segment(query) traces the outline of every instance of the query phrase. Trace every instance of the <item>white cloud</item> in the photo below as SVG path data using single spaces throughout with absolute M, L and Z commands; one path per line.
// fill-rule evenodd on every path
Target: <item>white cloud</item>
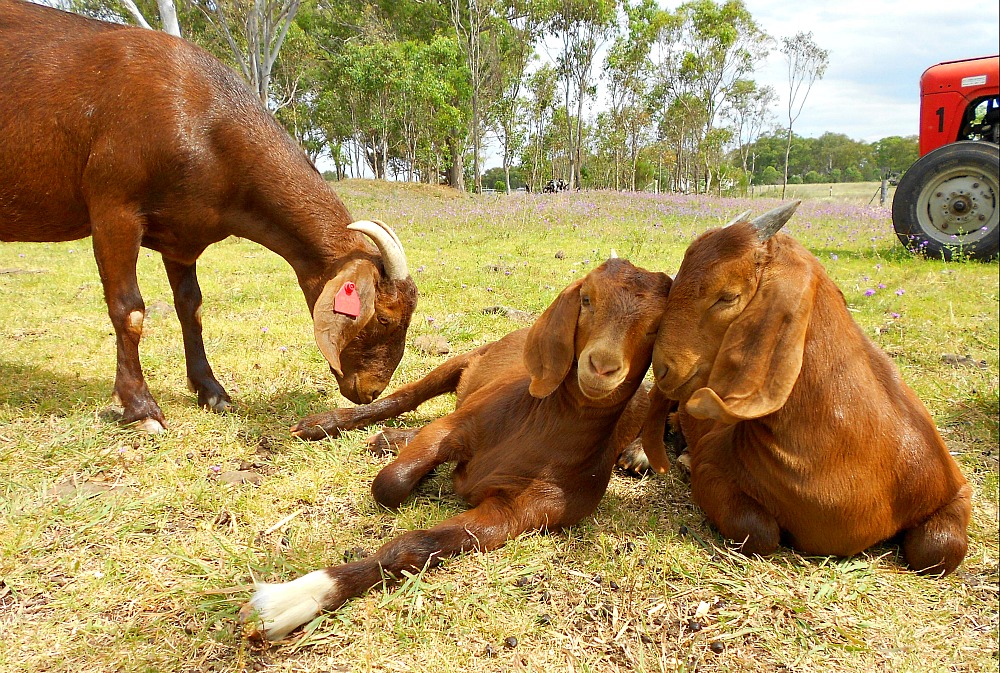
M 937 62 L 994 54 L 1000 49 L 1000 8 L 995 1 L 971 0 L 962 3 L 892 0 L 877 2 L 850 0 L 823 3 L 803 0 L 745 0 L 746 6 L 759 25 L 774 38 L 793 36 L 797 31 L 812 31 L 816 44 L 830 51 L 829 67 L 823 79 L 817 82 L 795 127 L 796 133 L 815 137 L 827 131 L 841 133 L 856 139 L 870 141 L 892 135 L 912 135 L 918 132 L 919 80 L 924 70 Z M 754 75 L 758 83 L 773 86 L 781 98 L 776 110 L 781 118 L 786 115 L 787 74 L 783 56 L 775 50 Z

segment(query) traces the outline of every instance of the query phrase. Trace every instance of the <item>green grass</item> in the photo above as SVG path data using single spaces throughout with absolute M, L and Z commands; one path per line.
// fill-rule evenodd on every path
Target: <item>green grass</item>
M 920 578 L 902 568 L 895 546 L 882 545 L 852 559 L 803 558 L 787 549 L 765 560 L 732 554 L 690 500 L 688 486 L 678 473 L 638 480 L 616 474 L 596 514 L 562 535 L 524 535 L 497 552 L 459 556 L 388 591 L 378 590 L 320 618 L 289 641 L 263 652 L 241 640 L 234 618 L 253 578 L 277 582 L 336 561 L 358 546 L 370 552 L 395 533 L 432 524 L 464 508 L 451 491 L 447 472 L 431 477 L 396 514 L 376 507 L 367 488 L 386 461 L 364 452 L 365 430 L 319 444 L 293 440 L 286 430 L 301 416 L 344 404 L 313 341 L 310 320 L 290 267 L 280 258 L 249 242 L 230 239 L 209 249 L 200 263 L 207 347 L 213 367 L 238 404 L 235 412 L 221 416 L 197 409 L 184 383 L 183 352 L 168 285 L 156 254 L 143 254 L 138 274 L 147 306 L 157 307 L 145 324 L 141 353 L 149 385 L 168 418 L 168 432 L 152 438 L 118 427 L 107 412 L 114 371 L 114 340 L 89 242 L 0 245 L 0 615 L 0 670 L 7 671 L 768 671 L 996 671 L 998 654 L 998 264 L 935 262 L 912 257 L 896 243 L 886 209 L 834 193 L 808 198 L 787 229 L 817 255 L 843 291 L 855 320 L 894 358 L 904 378 L 925 402 L 975 490 L 969 557 L 955 574 L 941 581 Z M 498 305 L 538 313 L 573 279 L 582 276 L 615 249 L 639 265 L 674 273 L 692 236 L 751 206 L 758 213 L 776 201 L 594 193 L 468 197 L 445 189 L 351 181 L 335 185 L 356 218 L 377 217 L 393 224 L 404 243 L 421 296 L 408 340 L 437 335 L 459 353 L 523 326 L 505 315 L 483 315 L 482 308 Z M 390 387 L 417 379 L 445 359 L 409 347 Z M 261 485 L 225 486 L 215 473 L 245 467 L 262 474 Z M 448 412 L 451 401 L 444 398 L 394 422 L 414 426 Z

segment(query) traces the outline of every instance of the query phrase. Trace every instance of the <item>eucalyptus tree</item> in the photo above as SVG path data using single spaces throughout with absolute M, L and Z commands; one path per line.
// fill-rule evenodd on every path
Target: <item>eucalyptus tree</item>
M 510 170 L 516 156 L 521 152 L 526 139 L 528 120 L 524 117 L 529 102 L 522 94 L 526 87 L 526 69 L 535 55 L 535 45 L 541 36 L 543 29 L 544 0 L 504 0 L 498 4 L 499 15 L 496 27 L 497 39 L 503 43 L 503 53 L 500 91 L 495 104 L 495 129 L 500 143 L 502 166 L 506 191 L 511 191 Z
M 814 41 L 812 32 L 800 32 L 791 37 L 783 38 L 781 50 L 785 57 L 787 68 L 788 94 L 787 103 L 787 135 L 785 168 L 782 187 L 782 198 L 784 198 L 788 180 L 788 156 L 792 146 L 793 124 L 801 113 L 807 98 L 815 81 L 824 75 L 829 62 L 829 51 L 821 48 Z
M 735 85 L 746 77 L 768 52 L 768 38 L 752 17 L 742 0 L 727 0 L 720 4 L 710 0 L 690 0 L 676 10 L 681 20 L 681 40 L 682 47 L 678 75 L 685 82 L 687 91 L 695 95 L 704 109 L 704 123 L 697 149 L 704 173 L 704 190 L 709 190 L 718 167 L 718 133 L 713 133 L 720 111 L 733 94 Z
M 529 142 L 522 153 L 521 163 L 523 167 L 527 167 L 527 183 L 530 189 L 537 191 L 542 187 L 546 174 L 542 167 L 547 148 L 546 141 L 547 131 L 553 120 L 558 81 L 558 73 L 552 65 L 544 64 L 527 77 L 527 89 L 531 96 L 528 103 L 528 132 Z M 549 172 L 548 177 L 554 177 Z
M 626 23 L 624 32 L 619 33 L 605 58 L 604 71 L 608 79 L 610 112 L 605 121 L 613 126 L 613 131 L 606 134 L 607 139 L 613 141 L 608 148 L 614 155 L 614 189 L 621 189 L 621 166 L 623 159 L 628 158 L 628 185 L 631 190 L 636 190 L 637 168 L 641 148 L 651 126 L 651 71 L 650 53 L 656 37 L 656 20 L 660 11 L 654 0 L 637 0 L 623 7 Z
M 617 0 L 551 0 L 547 23 L 549 30 L 559 42 L 560 53 L 556 59 L 558 72 L 562 81 L 565 106 L 566 141 L 569 161 L 568 174 L 570 189 L 579 185 L 584 111 L 589 98 L 596 95 L 593 68 L 598 51 L 612 32 L 616 21 Z M 575 121 L 571 112 L 574 102 L 576 109 Z
M 265 104 L 271 107 L 275 106 L 270 94 L 270 82 L 273 68 L 291 25 L 301 4 L 301 0 L 186 0 L 202 12 L 207 20 L 225 41 L 239 70 Z
M 751 183 L 754 172 L 756 155 L 753 151 L 757 140 L 768 125 L 773 115 L 771 109 L 776 99 L 776 93 L 771 86 L 760 87 L 753 80 L 741 79 L 733 83 L 727 106 L 724 110 L 724 116 L 733 124 L 733 138 L 737 146 L 737 154 L 741 164 L 743 173 Z

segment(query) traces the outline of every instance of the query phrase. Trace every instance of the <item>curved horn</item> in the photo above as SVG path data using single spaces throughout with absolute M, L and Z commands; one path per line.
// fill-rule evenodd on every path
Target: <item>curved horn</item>
M 781 229 L 791 217 L 801 203 L 801 200 L 796 200 L 778 207 L 752 220 L 751 224 L 756 230 L 761 241 L 766 241 Z
M 386 274 L 391 280 L 403 280 L 409 276 L 405 254 L 401 244 L 393 231 L 386 225 L 377 221 L 363 220 L 348 225 L 348 229 L 363 233 L 373 240 L 381 253 Z
M 393 230 L 384 222 L 378 219 L 374 219 L 370 221 L 380 226 L 389 234 L 402 250 L 402 244 L 400 240 Z
M 725 228 L 735 224 L 739 222 L 746 221 L 751 213 L 749 209 L 738 215 L 725 225 L 722 227 Z

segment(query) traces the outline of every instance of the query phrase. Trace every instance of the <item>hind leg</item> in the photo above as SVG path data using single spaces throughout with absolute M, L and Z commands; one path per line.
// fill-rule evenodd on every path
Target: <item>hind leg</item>
M 905 558 L 912 569 L 922 574 L 947 575 L 954 571 L 966 555 L 968 543 L 967 528 L 971 513 L 971 488 L 966 483 L 950 502 L 930 516 L 926 521 L 904 533 L 902 546 Z

